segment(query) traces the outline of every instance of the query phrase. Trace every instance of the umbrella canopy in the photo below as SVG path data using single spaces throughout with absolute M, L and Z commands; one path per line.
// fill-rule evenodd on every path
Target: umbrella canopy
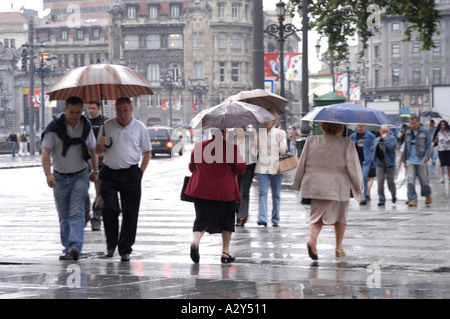
M 420 115 L 422 117 L 441 118 L 443 117 L 440 114 L 440 113 L 433 111 L 424 111 L 426 112 L 421 112 Z
M 50 100 L 65 100 L 70 97 L 76 96 L 87 102 L 92 101 L 111 100 L 115 100 L 121 97 L 132 97 L 142 95 L 152 95 L 153 93 L 149 83 L 136 71 L 126 67 L 118 65 L 100 64 L 95 64 L 75 69 L 61 76 L 51 87 L 48 92 Z
M 260 89 L 256 89 L 249 91 L 242 91 L 235 95 L 228 97 L 224 102 L 233 101 L 240 101 L 256 105 L 264 108 L 268 110 L 273 110 L 280 114 L 284 113 L 285 108 L 288 100 L 278 95 L 270 93 L 264 90 Z
M 277 119 L 273 114 L 261 107 L 247 103 L 238 101 L 228 101 L 204 110 L 199 113 L 191 120 L 190 125 L 194 128 L 214 128 L 223 129 L 241 127 L 249 125 L 255 125 L 270 121 Z
M 301 120 L 303 121 L 324 122 L 328 122 L 342 124 L 361 124 L 379 126 L 383 125 L 394 126 L 394 125 L 384 112 L 377 110 L 350 103 L 342 103 L 319 107 L 316 107 L 305 115 Z

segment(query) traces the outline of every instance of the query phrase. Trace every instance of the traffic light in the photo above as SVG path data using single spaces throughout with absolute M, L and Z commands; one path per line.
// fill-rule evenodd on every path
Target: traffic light
M 22 52 L 22 58 L 21 62 L 22 62 L 21 70 L 23 71 L 27 71 L 27 60 L 28 54 L 26 49 L 23 49 Z

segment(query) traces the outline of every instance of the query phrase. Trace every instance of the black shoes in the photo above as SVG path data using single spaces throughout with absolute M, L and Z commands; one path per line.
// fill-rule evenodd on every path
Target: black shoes
M 198 247 L 195 246 L 195 244 L 191 244 L 190 251 L 190 256 L 192 260 L 194 263 L 198 263 L 200 259 L 200 257 Z
M 130 254 L 125 254 L 121 255 L 121 262 L 129 262 L 130 260 Z
M 267 223 L 262 221 L 258 221 L 257 224 L 261 226 L 267 227 Z
M 77 261 L 79 257 L 79 253 L 77 249 L 73 248 L 71 248 L 70 250 L 69 248 L 68 254 L 69 260 L 76 261 Z
M 223 257 L 222 255 L 221 260 L 221 262 L 224 263 L 230 263 L 235 261 L 235 257 L 234 257 L 229 254 L 225 252 L 222 253 L 222 254 L 227 256 L 228 257 Z

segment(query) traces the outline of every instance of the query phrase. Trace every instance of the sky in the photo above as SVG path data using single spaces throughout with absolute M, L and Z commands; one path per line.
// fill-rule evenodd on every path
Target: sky
M 15 10 L 19 10 L 23 5 L 28 9 L 37 10 L 40 14 L 38 15 L 42 16 L 43 8 L 43 0 L 0 0 L 0 12 L 6 12 L 10 10 L 12 3 Z M 320 68 L 320 63 L 316 57 L 315 47 L 318 37 L 316 32 L 310 30 L 308 38 L 309 42 L 308 46 L 309 58 L 309 70 L 313 73 L 317 72 Z M 263 6 L 264 10 L 276 10 L 276 3 L 280 0 L 263 0 Z M 299 17 L 294 17 L 294 24 L 297 28 L 301 28 L 301 21 Z M 326 50 L 326 41 L 325 39 L 321 41 L 322 51 Z M 301 52 L 301 42 L 300 44 L 299 52 Z M 284 1 L 286 4 L 287 0 Z

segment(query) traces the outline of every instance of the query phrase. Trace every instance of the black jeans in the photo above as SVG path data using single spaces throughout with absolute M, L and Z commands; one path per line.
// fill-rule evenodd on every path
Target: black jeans
M 240 192 L 241 198 L 236 208 L 237 219 L 242 218 L 248 219 L 250 193 L 250 189 L 254 175 L 256 164 L 249 164 L 246 171 L 242 174 L 238 176 L 238 184 Z
M 101 184 L 100 191 L 104 204 L 102 213 L 107 245 L 107 250 L 114 250 L 117 246 L 120 255 L 129 254 L 132 252 L 132 246 L 135 241 L 140 203 L 141 195 L 141 182 L 143 173 L 137 164 L 127 169 L 113 170 L 106 166 L 102 170 L 100 174 Z M 119 235 L 119 215 L 122 211 L 122 224 Z M 118 194 L 120 194 L 120 205 L 119 202 Z

